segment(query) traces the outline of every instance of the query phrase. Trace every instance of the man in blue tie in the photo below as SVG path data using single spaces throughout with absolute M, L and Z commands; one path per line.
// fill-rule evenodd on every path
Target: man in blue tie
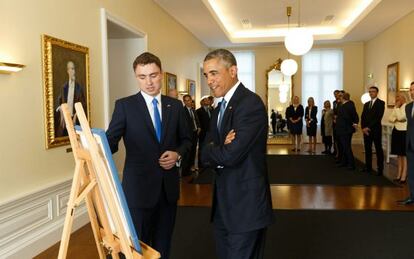
M 132 65 L 140 90 L 137 94 L 120 99 L 116 101 L 112 119 L 106 134 L 113 153 L 117 151 L 119 142 L 122 137 L 126 151 L 126 156 L 122 184 L 134 224 L 140 239 L 161 253 L 162 258 L 169 258 L 170 244 L 176 216 L 177 202 L 179 195 L 179 177 L 177 168 L 182 156 L 186 155 L 191 146 L 191 139 L 181 102 L 170 97 L 161 95 L 161 90 L 163 75 L 159 58 L 150 53 L 146 52 L 137 57 Z
M 223 49 L 219 49 L 211 52 L 205 57 L 203 67 L 207 82 L 215 97 L 223 99 L 212 114 L 210 129 L 206 138 L 206 143 L 202 150 L 202 158 L 203 164 L 215 170 L 212 213 L 217 254 L 219 259 L 263 258 L 266 229 L 273 221 L 273 216 L 270 189 L 267 173 L 266 149 L 268 126 L 268 116 L 264 105 L 259 96 L 249 90 L 238 80 L 236 59 L 230 51 Z

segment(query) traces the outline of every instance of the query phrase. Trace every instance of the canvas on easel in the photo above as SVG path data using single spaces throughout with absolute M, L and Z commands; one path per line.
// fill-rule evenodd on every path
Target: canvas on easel
M 75 209 L 79 204 L 85 199 L 90 220 L 100 258 L 105 258 L 107 254 L 111 254 L 113 258 L 119 258 L 118 254 L 122 252 L 126 258 L 160 258 L 160 254 L 156 251 L 139 240 L 132 221 L 116 168 L 114 164 L 104 130 L 90 128 L 81 104 L 78 103 L 74 105 L 81 125 L 76 127 L 76 132 L 68 110 L 67 105 L 63 105 L 64 114 L 70 140 L 76 164 L 72 187 L 68 205 L 59 253 L 59 258 L 65 258 L 66 256 L 68 245 Z

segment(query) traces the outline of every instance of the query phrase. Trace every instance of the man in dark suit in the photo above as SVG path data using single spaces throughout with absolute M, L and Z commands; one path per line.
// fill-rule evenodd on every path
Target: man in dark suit
M 212 214 L 218 258 L 234 259 L 243 258 L 263 258 L 264 245 L 266 229 L 273 221 L 272 207 L 269 182 L 267 174 L 266 149 L 268 126 L 267 112 L 261 99 L 246 88 L 238 81 L 236 59 L 229 50 L 219 49 L 211 52 L 205 57 L 203 67 L 207 82 L 215 97 L 224 97 L 213 113 L 210 128 L 202 154 L 203 163 L 216 170 L 214 184 Z
M 414 204 L 414 103 L 413 101 L 407 104 L 405 109 L 407 121 L 406 145 L 407 164 L 408 182 L 410 196 L 403 200 L 398 201 L 399 204 L 404 205 Z M 411 99 L 414 100 L 414 82 L 411 82 L 410 89 L 409 88 Z
M 351 144 L 352 140 L 352 136 L 358 127 L 359 119 L 354 103 L 350 99 L 350 93 L 344 92 L 341 98 L 341 104 L 337 107 L 336 130 L 337 135 L 339 140 L 342 151 L 339 167 L 347 167 L 348 170 L 355 170 L 355 163 Z
M 193 107 L 193 101 L 191 96 L 187 94 L 183 96 L 184 108 L 183 106 L 185 116 L 189 129 L 191 132 L 191 143 L 192 143 L 190 151 L 187 156 L 183 157 L 182 170 L 182 175 L 185 176 L 191 175 L 191 171 L 195 171 L 195 159 L 198 137 L 200 130 L 200 125 L 199 120 L 195 111 Z
M 365 103 L 363 109 L 361 117 L 361 126 L 363 134 L 364 139 L 365 155 L 365 167 L 361 170 L 368 173 L 372 172 L 372 143 L 374 142 L 376 152 L 377 160 L 377 175 L 383 175 L 384 160 L 384 156 L 382 146 L 382 128 L 381 121 L 384 113 L 385 107 L 385 103 L 377 97 L 378 93 L 378 88 L 375 86 L 371 86 L 369 89 L 369 94 L 371 98 L 371 101 Z
M 189 150 L 191 145 L 191 139 L 181 102 L 175 99 L 160 94 L 163 75 L 159 58 L 150 53 L 146 52 L 137 57 L 132 65 L 141 91 L 134 95 L 117 100 L 109 127 L 106 133 L 112 153 L 118 151 L 118 143 L 122 137 L 126 150 L 126 157 L 122 184 L 134 224 L 141 240 L 148 244 L 161 253 L 162 258 L 169 258 L 169 253 L 172 233 L 174 227 L 177 203 L 179 196 L 179 177 L 176 165 Z
M 199 120 L 200 124 L 199 143 L 198 161 L 198 165 L 199 169 L 204 167 L 204 166 L 201 161 L 201 148 L 204 144 L 205 139 L 210 125 L 212 110 L 210 106 L 210 98 L 207 96 L 203 96 L 201 99 L 200 103 L 201 107 L 200 108 L 196 110 L 197 116 Z
M 270 115 L 271 120 L 272 132 L 274 136 L 276 133 L 276 128 L 277 116 L 273 108 L 271 111 L 271 117 Z

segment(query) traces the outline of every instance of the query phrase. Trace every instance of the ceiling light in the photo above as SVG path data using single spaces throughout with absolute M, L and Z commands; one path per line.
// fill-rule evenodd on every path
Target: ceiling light
M 299 13 L 300 9 L 300 0 L 299 0 L 298 13 L 298 28 L 289 28 L 291 12 L 292 8 L 287 6 L 288 26 L 288 32 L 285 38 L 284 43 L 286 48 L 291 54 L 296 55 L 303 55 L 309 51 L 312 47 L 313 43 L 313 34 L 307 29 L 303 27 L 300 27 L 300 17 Z
M 293 75 L 297 72 L 298 66 L 295 60 L 291 59 L 285 59 L 281 64 L 281 70 L 283 74 L 287 76 L 291 76 Z

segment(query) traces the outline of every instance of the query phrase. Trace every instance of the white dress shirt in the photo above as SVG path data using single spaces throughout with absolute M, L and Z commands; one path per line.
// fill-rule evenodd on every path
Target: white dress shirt
M 156 98 L 158 102 L 157 105 L 160 116 L 161 122 L 162 120 L 161 97 L 161 93 L 160 93 L 156 96 L 151 96 L 142 91 L 140 91 L 146 103 L 151 119 L 153 123 L 154 129 L 156 126 L 155 127 L 154 109 L 153 104 L 152 102 L 154 98 Z

